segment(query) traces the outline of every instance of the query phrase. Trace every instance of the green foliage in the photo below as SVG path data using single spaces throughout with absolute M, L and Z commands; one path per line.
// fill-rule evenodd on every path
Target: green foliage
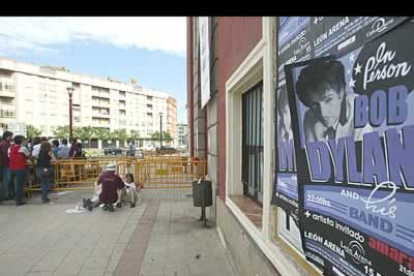
M 32 125 L 26 125 L 26 138 L 28 139 L 32 139 L 36 137 L 39 137 L 42 133 L 42 131 L 41 130 L 37 128 Z

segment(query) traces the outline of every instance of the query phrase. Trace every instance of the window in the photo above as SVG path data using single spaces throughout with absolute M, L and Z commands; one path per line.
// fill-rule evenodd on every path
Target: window
M 46 83 L 39 83 L 39 90 L 46 90 Z
M 4 90 L 6 91 L 13 92 L 13 85 L 11 84 L 7 84 L 7 82 L 4 86 Z
M 260 202 L 263 202 L 263 177 L 264 169 L 263 164 L 264 160 L 263 151 L 263 137 L 264 133 L 263 124 L 263 85 L 261 81 L 260 83 L 247 92 L 243 94 L 242 99 L 242 169 L 242 180 L 244 185 L 243 190 L 244 194 L 247 195 Z
M 57 85 L 55 84 L 49 84 L 49 90 L 52 92 L 56 92 L 57 90 Z

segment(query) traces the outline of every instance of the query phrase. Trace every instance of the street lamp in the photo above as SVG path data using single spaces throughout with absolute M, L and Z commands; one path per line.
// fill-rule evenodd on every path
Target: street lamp
M 163 113 L 161 112 L 159 113 L 160 117 L 160 148 L 162 148 L 162 117 Z
M 73 137 L 73 133 L 72 128 L 73 130 L 72 119 L 72 104 L 73 106 L 72 98 L 74 90 L 74 88 L 72 87 L 67 87 L 67 89 L 69 96 L 69 131 L 70 139 L 74 138 Z

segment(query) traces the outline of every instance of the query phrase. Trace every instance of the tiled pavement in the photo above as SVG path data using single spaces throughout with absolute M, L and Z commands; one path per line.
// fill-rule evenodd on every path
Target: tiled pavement
M 237 274 L 234 270 L 228 254 L 222 246 L 213 225 L 208 229 L 203 228 L 201 222 L 197 221 L 200 215 L 200 209 L 192 207 L 191 189 L 159 189 L 157 190 L 144 190 L 142 196 L 143 203 L 132 209 L 127 206 L 110 213 L 97 209 L 90 213 L 68 214 L 65 211 L 74 207 L 88 193 L 82 192 L 74 192 L 61 195 L 52 194 L 50 197 L 55 205 L 40 205 L 40 199 L 36 196 L 29 200 L 27 206 L 15 207 L 11 201 L 0 204 L 0 276 L 106 276 L 137 275 L 148 276 L 227 275 L 232 276 Z

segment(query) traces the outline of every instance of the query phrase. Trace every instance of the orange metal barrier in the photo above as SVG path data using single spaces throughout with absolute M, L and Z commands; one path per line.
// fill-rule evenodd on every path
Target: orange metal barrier
M 78 190 L 93 189 L 93 184 L 98 178 L 101 172 L 106 170 L 106 166 L 110 163 L 116 163 L 117 172 L 124 180 L 127 173 L 133 173 L 135 181 L 145 188 L 186 188 L 191 187 L 193 181 L 204 178 L 207 172 L 206 169 L 207 161 L 186 157 L 167 157 L 161 158 L 139 159 L 126 156 L 122 157 L 75 159 L 58 160 L 53 166 L 54 170 L 54 184 L 53 191 L 70 190 Z M 40 191 L 40 186 L 39 181 L 36 175 L 35 164 L 28 163 L 29 180 L 26 185 L 26 191 L 30 196 L 33 191 Z
M 143 181 L 145 188 L 186 188 L 191 187 L 193 181 L 205 178 L 207 165 L 206 160 L 192 160 L 188 161 L 180 160 L 168 160 L 156 159 L 152 160 L 150 159 L 144 161 L 136 171 L 138 172 L 140 177 Z

